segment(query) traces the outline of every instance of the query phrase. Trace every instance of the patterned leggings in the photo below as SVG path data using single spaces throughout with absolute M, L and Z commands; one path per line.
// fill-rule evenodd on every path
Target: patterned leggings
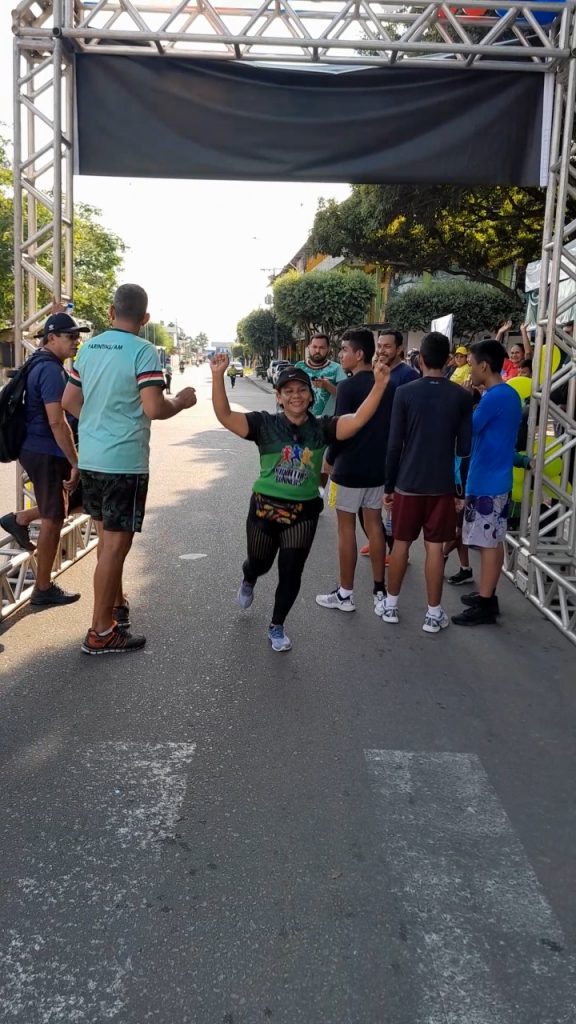
M 278 553 L 278 585 L 276 590 L 274 607 L 271 623 L 282 626 L 297 597 L 300 589 L 303 570 L 314 539 L 318 521 L 318 517 L 297 520 L 293 525 L 285 525 L 257 518 L 254 509 L 254 499 L 252 499 L 246 525 L 247 535 L 247 558 L 243 565 L 244 579 L 251 584 L 255 584 L 258 578 L 269 572 Z

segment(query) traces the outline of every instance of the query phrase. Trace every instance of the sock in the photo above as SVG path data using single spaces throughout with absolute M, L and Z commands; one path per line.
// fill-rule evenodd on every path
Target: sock
M 392 595 L 388 593 L 385 600 L 387 609 L 395 609 L 398 605 L 399 595 Z
M 351 597 L 353 594 L 353 590 L 350 590 L 346 589 L 339 585 L 338 592 L 340 597 L 344 599 L 347 598 Z
M 97 632 L 97 635 L 102 638 L 108 636 L 113 633 L 114 628 L 114 624 L 113 626 L 102 632 Z
M 428 605 L 428 615 L 439 619 L 442 615 L 442 609 L 441 605 L 436 606 L 432 606 Z
M 384 592 L 385 590 L 384 581 L 374 581 L 373 590 L 373 594 L 377 594 L 379 592 Z
M 470 571 L 470 566 L 468 565 L 463 565 L 461 562 L 460 565 L 461 570 L 466 571 Z

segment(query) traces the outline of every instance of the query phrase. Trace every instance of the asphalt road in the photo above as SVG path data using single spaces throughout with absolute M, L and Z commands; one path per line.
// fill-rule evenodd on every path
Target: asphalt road
M 318 608 L 313 597 L 336 583 L 334 513 L 324 513 L 289 630 L 295 649 L 274 655 L 266 638 L 275 578 L 259 582 L 254 607 L 244 614 L 234 603 L 243 555 L 244 516 L 258 461 L 254 447 L 220 430 L 211 412 L 205 367 L 184 376 L 200 390 L 198 407 L 154 428 L 151 496 L 143 534 L 136 542 L 126 571 L 135 627 L 149 637 L 145 652 L 119 658 L 89 659 L 78 649 L 90 615 L 91 554 L 63 578 L 65 585 L 82 589 L 82 600 L 67 609 L 24 611 L 6 625 L 0 662 L 0 878 L 0 1021 L 4 1024 L 260 1024 L 572 1024 L 576 1018 L 575 946 L 576 927 L 574 759 L 576 692 L 575 649 L 504 580 L 501 590 L 502 620 L 498 626 L 428 636 L 421 631 L 424 606 L 421 551 L 415 549 L 402 598 L 400 626 L 387 626 L 373 615 L 369 565 L 359 565 L 355 616 Z M 233 398 L 246 409 L 271 408 L 274 401 L 248 381 L 238 381 Z M 449 613 L 459 607 L 459 591 L 444 595 Z

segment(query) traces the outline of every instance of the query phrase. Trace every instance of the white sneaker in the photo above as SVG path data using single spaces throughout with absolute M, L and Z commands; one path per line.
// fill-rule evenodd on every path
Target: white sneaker
M 397 607 L 391 608 L 387 608 L 384 601 L 382 612 L 381 610 L 380 615 L 383 621 L 394 624 L 399 624 L 399 615 Z
M 333 609 L 338 609 L 343 612 L 355 612 L 355 606 L 353 597 L 349 596 L 344 598 L 340 596 L 338 588 L 328 594 L 321 594 L 316 596 L 316 603 L 323 607 Z
M 268 632 L 268 637 L 271 643 L 272 649 L 277 652 L 283 652 L 288 651 L 293 647 L 289 638 L 285 633 L 283 626 L 270 625 Z
M 450 622 L 449 618 L 443 609 L 441 615 L 437 617 L 427 613 L 422 627 L 423 631 L 430 633 L 437 633 L 449 626 Z
M 375 608 L 379 604 L 385 601 L 386 595 L 383 591 L 379 591 L 373 594 L 373 600 Z
M 386 604 L 386 594 L 382 592 L 378 592 L 373 595 L 374 605 L 374 611 L 376 615 L 381 616 L 385 608 Z

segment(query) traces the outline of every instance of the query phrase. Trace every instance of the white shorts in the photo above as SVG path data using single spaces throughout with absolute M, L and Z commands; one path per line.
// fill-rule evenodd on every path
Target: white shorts
M 384 485 L 378 487 L 364 488 L 350 488 L 337 483 L 336 504 L 336 509 L 342 511 L 352 513 L 357 513 L 361 508 L 376 509 L 381 509 L 385 490 Z

